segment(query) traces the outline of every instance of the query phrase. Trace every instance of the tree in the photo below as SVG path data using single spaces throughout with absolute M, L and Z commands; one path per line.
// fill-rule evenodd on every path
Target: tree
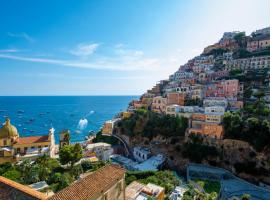
M 92 169 L 92 165 L 90 161 L 86 160 L 84 161 L 82 161 L 81 164 L 82 167 L 84 172 L 88 171 L 88 170 Z
M 81 159 L 83 155 L 82 153 L 82 149 L 80 145 L 80 144 L 76 143 L 78 144 L 72 145 L 66 145 L 60 149 L 59 155 L 60 161 L 60 163 L 64 165 L 69 164 L 73 167 L 73 165 Z
M 83 156 L 81 145 L 78 143 L 76 143 L 73 148 L 73 158 L 71 162 L 72 167 L 73 165 L 73 164 L 79 161 Z
M 81 174 L 83 173 L 83 169 L 81 165 L 82 164 L 79 164 L 73 167 L 71 172 L 73 176 L 77 179 L 80 175 Z
M 225 137 L 230 138 L 237 138 L 241 137 L 241 133 L 243 121 L 242 118 L 238 112 L 226 112 L 224 115 L 223 121 L 224 125 L 225 133 Z
M 21 175 L 20 171 L 19 171 L 15 169 L 12 169 L 7 171 L 2 175 L 5 177 L 14 181 L 19 182 L 20 182 Z
M 61 179 L 59 183 L 59 187 L 58 190 L 60 190 L 67 187 L 68 186 L 73 182 L 73 179 L 69 173 L 64 173 L 61 177 Z

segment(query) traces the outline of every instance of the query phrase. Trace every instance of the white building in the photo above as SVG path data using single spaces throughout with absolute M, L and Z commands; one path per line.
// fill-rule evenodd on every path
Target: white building
M 180 106 L 176 104 L 172 104 L 174 105 L 170 105 L 166 106 L 166 115 L 177 116 L 177 113 L 181 112 L 180 111 Z
M 212 106 L 210 107 L 205 107 L 205 114 L 211 114 L 220 115 L 224 115 L 225 110 L 224 107 L 220 106 Z
M 219 106 L 224 107 L 226 109 L 228 105 L 228 100 L 224 97 L 207 97 L 209 98 L 205 98 L 203 101 L 203 105 L 204 107 Z
M 86 148 L 86 149 L 89 153 L 93 153 L 94 152 L 98 158 L 99 159 L 103 161 L 108 161 L 113 152 L 113 150 L 110 144 L 105 143 L 101 142 L 98 143 L 88 144 Z
M 146 161 L 151 156 L 151 152 L 150 151 L 148 148 L 138 147 L 134 147 L 133 151 L 133 155 L 136 161 L 141 162 Z
M 158 170 L 160 166 L 162 166 L 165 161 L 165 157 L 161 154 L 157 154 L 159 155 L 153 156 L 143 162 L 136 165 L 134 167 L 135 170 L 144 171 L 156 171 Z

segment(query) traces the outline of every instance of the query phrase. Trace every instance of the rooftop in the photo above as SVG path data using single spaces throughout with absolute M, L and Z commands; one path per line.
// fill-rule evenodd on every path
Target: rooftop
M 33 189 L 29 187 L 13 181 L 4 177 L 0 176 L 0 199 L 3 200 L 13 200 L 15 195 L 19 200 L 19 198 L 30 199 L 44 200 L 48 197 L 44 194 Z
M 23 137 L 18 138 L 18 139 L 15 144 L 17 145 L 26 144 L 40 143 L 45 142 L 49 142 L 49 135 L 45 135 L 41 136 L 37 136 Z
M 156 197 L 164 191 L 164 188 L 154 184 L 150 183 L 149 183 L 146 185 L 135 181 L 128 185 L 125 191 L 126 195 L 126 200 L 145 200 L 149 198 L 147 197 Z
M 100 196 L 99 195 L 106 191 L 111 187 L 117 182 L 123 178 L 124 178 L 125 170 L 119 166 L 111 164 L 112 165 L 107 165 L 101 168 L 93 173 L 78 181 L 72 184 L 66 188 L 57 193 L 49 199 L 52 200 L 87 200 L 93 198 L 93 199 Z

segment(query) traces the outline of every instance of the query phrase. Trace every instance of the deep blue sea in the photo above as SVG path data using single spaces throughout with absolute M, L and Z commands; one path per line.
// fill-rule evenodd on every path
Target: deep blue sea
M 28 96 L 26 97 L 0 97 L 0 122 L 1 124 L 5 122 L 5 118 L 8 117 L 11 119 L 11 123 L 16 126 L 19 132 L 20 136 L 42 135 L 47 134 L 52 126 L 55 130 L 56 143 L 59 143 L 59 134 L 62 129 L 69 129 L 71 132 L 71 142 L 83 141 L 90 130 L 98 131 L 106 120 L 110 120 L 118 113 L 125 110 L 132 99 L 138 99 L 138 96 Z

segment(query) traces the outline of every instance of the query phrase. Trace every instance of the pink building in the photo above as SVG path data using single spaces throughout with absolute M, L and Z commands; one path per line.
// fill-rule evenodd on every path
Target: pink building
M 226 98 L 227 97 L 233 97 L 237 96 L 238 92 L 239 84 L 239 80 L 235 79 L 231 80 L 226 80 L 222 83 L 224 83 L 224 89 Z
M 154 97 L 153 100 L 151 107 L 152 111 L 154 112 L 161 113 L 165 113 L 166 109 L 167 99 L 161 96 L 156 96 L 158 97 Z
M 236 79 L 232 79 L 234 80 L 225 80 L 220 82 L 216 82 L 212 84 L 207 85 L 206 87 L 205 96 L 208 97 L 236 97 L 238 94 L 239 85 L 239 81 Z

